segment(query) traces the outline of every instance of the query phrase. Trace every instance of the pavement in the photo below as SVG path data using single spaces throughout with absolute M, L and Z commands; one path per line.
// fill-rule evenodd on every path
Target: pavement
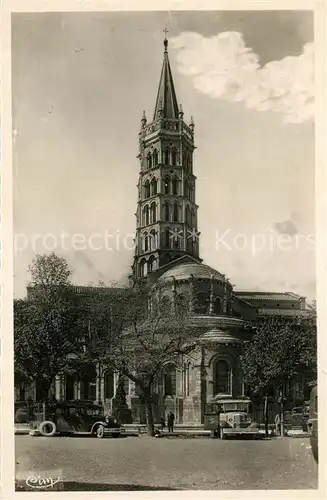
M 316 489 L 318 485 L 318 468 L 312 457 L 308 438 L 288 438 L 260 440 L 216 440 L 203 437 L 198 439 L 157 439 L 149 437 L 127 437 L 119 439 L 109 438 L 100 440 L 92 437 L 59 437 L 47 438 L 22 435 L 16 437 L 16 478 L 18 490 L 31 490 L 31 478 L 56 476 L 56 487 L 51 484 L 45 487 L 74 491 L 186 490 L 309 489 Z

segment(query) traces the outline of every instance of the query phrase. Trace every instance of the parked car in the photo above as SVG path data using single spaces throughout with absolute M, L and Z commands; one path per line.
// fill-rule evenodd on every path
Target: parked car
M 96 405 L 92 403 L 77 401 L 64 401 L 62 402 L 50 402 L 44 405 L 44 409 L 43 413 L 38 415 L 37 422 L 34 422 L 33 427 L 38 429 L 41 435 L 45 437 L 51 437 L 62 433 L 90 435 L 102 438 L 107 435 L 115 437 L 120 437 L 123 431 L 119 423 L 112 417 L 105 416 L 102 406 Z
M 311 448 L 314 459 L 318 464 L 318 404 L 318 395 L 317 386 L 312 389 L 310 397 L 310 407 L 309 412 L 308 427 L 310 439 Z

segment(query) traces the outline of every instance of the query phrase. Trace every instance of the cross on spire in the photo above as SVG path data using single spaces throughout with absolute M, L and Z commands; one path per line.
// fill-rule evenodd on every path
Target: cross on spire
M 162 30 L 165 34 L 164 45 L 165 49 L 165 53 L 167 50 L 168 42 L 167 38 L 167 34 L 169 31 L 167 28 L 166 26 L 164 30 Z

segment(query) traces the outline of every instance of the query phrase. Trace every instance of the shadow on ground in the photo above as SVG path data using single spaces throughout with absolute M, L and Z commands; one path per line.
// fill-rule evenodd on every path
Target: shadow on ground
M 50 492 L 55 490 L 60 491 L 168 491 L 177 490 L 177 488 L 148 486 L 136 484 L 114 484 L 94 483 L 72 482 L 65 482 L 58 488 L 54 488 L 42 489 L 42 493 Z M 15 492 L 24 491 L 29 491 L 40 492 L 40 489 L 34 489 L 29 487 L 24 484 L 16 484 Z

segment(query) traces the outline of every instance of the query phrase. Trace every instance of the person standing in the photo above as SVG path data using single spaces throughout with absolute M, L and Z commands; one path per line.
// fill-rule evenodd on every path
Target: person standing
M 167 418 L 168 432 L 173 432 L 174 426 L 174 420 L 175 418 L 173 413 L 171 412 L 170 411 Z

